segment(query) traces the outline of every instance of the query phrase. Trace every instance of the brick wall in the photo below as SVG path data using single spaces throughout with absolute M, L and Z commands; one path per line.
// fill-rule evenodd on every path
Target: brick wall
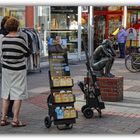
M 100 90 L 101 94 L 101 97 L 103 101 L 108 101 L 112 102 L 119 101 L 123 100 L 123 77 L 116 77 L 112 78 L 102 77 L 98 77 L 97 80 Z M 84 83 L 87 84 L 90 82 L 91 82 L 91 78 L 87 77 L 84 77 Z
M 123 100 L 123 77 L 117 77 L 111 78 L 103 77 L 99 77 L 101 78 L 97 78 L 98 84 L 100 89 L 101 95 L 102 100 L 105 101 L 110 101 L 112 102 L 119 101 Z

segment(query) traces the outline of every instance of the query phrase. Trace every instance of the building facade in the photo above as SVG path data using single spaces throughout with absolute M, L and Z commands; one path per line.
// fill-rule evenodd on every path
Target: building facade
M 59 43 L 63 46 L 61 47 L 67 48 L 68 52 L 69 59 L 77 59 L 81 60 L 84 56 L 84 52 L 82 40 L 81 35 L 83 32 L 87 34 L 90 41 L 93 38 L 89 38 L 90 35 L 88 30 L 92 30 L 94 43 L 92 44 L 95 48 L 101 43 L 103 39 L 107 38 L 119 25 L 123 24 L 124 20 L 124 6 L 111 6 L 97 7 L 93 7 L 93 18 L 91 18 L 89 7 L 85 6 L 29 6 L 6 6 L 4 7 L 0 7 L 0 22 L 3 16 L 13 16 L 19 19 L 22 27 L 35 28 L 39 33 L 43 41 L 44 46 L 42 54 L 45 56 L 47 55 L 47 44 L 50 43 L 51 45 Z M 140 25 L 140 8 L 137 6 L 127 6 L 127 21 L 126 28 L 131 28 L 132 27 L 136 29 L 137 37 L 133 41 L 133 45 L 137 46 L 139 41 L 139 37 L 138 37 Z M 89 46 L 89 42 L 86 44 Z M 127 43 L 127 47 L 128 45 L 130 43 Z

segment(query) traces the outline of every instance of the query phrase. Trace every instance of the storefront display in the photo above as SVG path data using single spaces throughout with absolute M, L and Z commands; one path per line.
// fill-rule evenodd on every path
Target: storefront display
M 81 20 L 82 24 L 80 23 L 78 23 L 78 15 L 79 17 L 78 10 L 78 6 L 35 6 L 34 9 L 34 25 L 35 29 L 39 32 L 43 41 L 44 46 L 45 46 L 43 51 L 47 51 L 44 54 L 48 55 L 47 52 L 48 45 L 56 44 L 60 44 L 63 48 L 67 48 L 68 53 L 68 57 L 69 59 L 73 59 L 81 57 L 81 51 L 83 51 L 81 44 L 81 39 L 80 39 L 78 34 L 80 29 L 79 27 L 84 28 L 81 26 L 85 26 L 87 30 L 88 20 L 88 19 L 81 19 Z M 84 12 L 87 12 L 87 6 L 84 7 Z M 43 33 L 41 33 L 41 29 L 43 29 Z M 58 38 L 60 38 L 60 41 L 58 41 Z M 42 26 L 43 22 L 44 24 L 42 28 Z M 83 22 L 82 22 L 83 20 L 85 21 Z
M 67 15 L 65 14 L 52 14 L 51 17 L 51 30 L 59 29 L 59 30 L 63 29 L 61 30 L 65 29 L 68 29 L 67 23 L 66 19 L 67 21 Z
M 20 22 L 20 27 L 25 27 L 25 10 L 11 10 L 9 11 L 10 15 L 11 16 L 16 17 Z
M 54 30 L 50 32 L 51 35 L 49 36 L 51 36 L 48 41 L 49 44 L 52 45 L 58 44 L 62 45 L 63 48 L 67 48 L 67 51 L 71 53 L 73 52 L 77 52 L 78 48 L 77 43 L 78 43 L 77 36 L 77 30 L 60 30 L 62 31 L 56 30 Z
M 78 26 L 77 19 L 78 21 L 77 9 L 79 9 L 75 6 L 70 7 L 70 6 L 59 7 L 57 6 L 52 6 L 51 9 L 51 25 L 50 38 L 52 38 L 54 44 L 57 43 L 61 45 L 63 45 L 63 47 L 66 47 L 68 52 L 71 53 L 79 52 L 78 51 L 78 33 L 77 35 L 78 30 Z M 60 39 L 61 37 L 61 41 L 59 43 L 57 42 L 56 41 L 58 37 L 58 35 Z
M 58 37 L 61 38 L 61 42 L 59 42 L 65 49 L 66 47 L 68 52 L 68 57 L 71 59 L 81 59 L 82 56 L 83 58 L 83 44 L 79 34 L 83 33 L 83 28 L 85 34 L 85 30 L 88 35 L 88 27 L 89 19 L 89 7 L 87 6 L 81 6 L 81 14 L 79 10 L 78 10 L 80 6 L 3 6 L 5 7 L 0 7 L 0 20 L 6 15 L 12 15 L 16 17 L 20 20 L 21 23 L 21 27 L 26 27 L 26 25 L 25 25 L 27 21 L 40 33 L 40 36 L 43 41 L 43 49 L 40 55 L 47 56 L 47 51 L 49 38 L 51 38 L 53 44 L 59 43 L 56 41 Z M 94 6 L 93 9 L 94 9 L 93 13 L 94 19 L 94 48 L 95 48 L 101 43 L 103 39 L 108 38 L 108 37 L 123 21 L 123 6 L 103 6 L 98 7 Z M 138 29 L 140 24 L 140 17 L 139 6 L 128 6 L 128 10 L 127 27 L 133 27 Z M 31 15 L 33 16 L 31 20 L 33 20 L 31 23 L 30 20 L 31 19 L 26 19 L 26 7 L 32 7 L 32 10 Z M 79 22 L 80 20 L 79 19 L 81 18 L 81 22 Z
M 121 21 L 120 16 L 110 15 L 108 17 L 109 26 L 108 31 L 108 35 L 111 35 L 113 32 L 114 31 L 121 25 Z
M 3 8 L 0 8 L 0 23 L 1 23 L 3 16 Z
M 94 39 L 94 44 L 95 48 L 99 46 L 98 45 L 102 43 L 102 42 L 105 38 L 105 33 L 106 21 L 106 17 L 104 16 L 96 16 L 94 19 L 95 24 Z
M 17 18 L 20 22 L 20 27 L 25 27 L 25 6 L 3 6 L 5 7 L 0 7 L 0 22 L 1 20 L 4 16 L 12 16 Z
M 42 56 L 46 56 L 48 55 L 47 48 L 47 39 L 49 35 L 49 32 L 46 31 L 50 30 L 50 6 L 34 6 L 34 27 L 37 31 L 39 34 L 43 44 L 43 51 L 41 53 Z
M 130 33 L 128 36 L 126 44 L 126 47 L 129 48 L 130 46 L 130 45 L 134 47 L 138 47 L 140 45 L 139 42 L 140 38 L 139 34 L 140 22 L 140 11 L 139 13 L 140 9 L 140 6 L 128 6 L 128 10 L 127 23 L 127 29 L 132 29 L 130 28 L 132 28 L 134 32 L 134 36 L 132 40 L 130 37 Z M 128 32 L 129 34 L 129 31 L 127 30 Z
M 122 24 L 122 22 L 123 10 L 121 6 L 115 7 L 117 6 L 111 6 L 107 7 L 107 6 L 105 7 L 94 7 L 94 25 L 95 29 L 94 34 L 94 44 L 95 48 L 99 46 L 103 40 L 104 39 L 109 37 L 113 32 L 114 31 L 118 28 L 118 26 Z

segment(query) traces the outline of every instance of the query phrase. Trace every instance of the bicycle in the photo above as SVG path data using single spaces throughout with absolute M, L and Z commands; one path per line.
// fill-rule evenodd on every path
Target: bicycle
M 137 47 L 139 48 L 133 49 L 133 51 L 128 54 L 125 58 L 125 65 L 126 69 L 130 71 L 131 72 L 135 73 L 136 72 L 140 72 L 140 47 Z

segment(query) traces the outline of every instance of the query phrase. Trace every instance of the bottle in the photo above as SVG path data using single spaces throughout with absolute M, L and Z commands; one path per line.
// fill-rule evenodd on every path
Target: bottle
M 62 109 L 60 108 L 58 112 L 57 119 L 63 119 L 64 117 L 64 113 Z
M 55 100 L 55 102 L 58 103 L 62 102 L 61 93 L 56 93 L 54 94 Z
M 70 111 L 70 117 L 72 118 L 76 118 L 76 110 L 73 108 L 71 108 Z
M 72 93 L 68 93 L 68 98 L 69 102 L 73 102 L 74 100 L 74 95 Z
M 53 80 L 53 86 L 55 87 L 59 87 L 60 85 L 60 78 L 58 77 L 54 77 L 52 78 Z
M 70 76 L 69 76 L 67 77 L 66 78 L 66 85 L 68 86 L 72 86 L 72 80 Z
M 60 107 L 56 107 L 55 109 L 56 115 L 57 120 L 58 119 L 58 115 L 59 113 Z
M 70 118 L 70 110 L 67 108 L 65 108 L 64 111 L 64 116 L 65 120 L 66 118 Z
M 63 102 L 68 102 L 69 100 L 68 95 L 69 94 L 65 93 L 63 95 Z

